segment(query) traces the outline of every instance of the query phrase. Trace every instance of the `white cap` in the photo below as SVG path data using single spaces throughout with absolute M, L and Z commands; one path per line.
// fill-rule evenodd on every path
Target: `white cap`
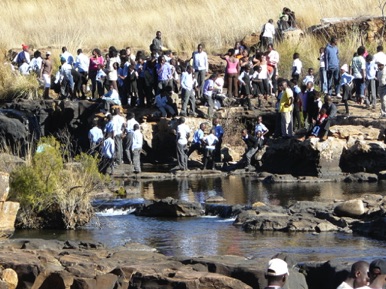
M 46 55 L 51 55 L 51 53 L 52 52 L 48 51 L 47 50 Z
M 349 68 L 348 70 L 348 64 L 343 64 L 341 68 L 341 70 L 346 71 L 344 72 L 348 72 Z
M 274 258 L 269 261 L 268 264 L 266 275 L 271 276 L 279 276 L 287 274 L 289 275 L 287 263 L 283 260 L 282 259 Z

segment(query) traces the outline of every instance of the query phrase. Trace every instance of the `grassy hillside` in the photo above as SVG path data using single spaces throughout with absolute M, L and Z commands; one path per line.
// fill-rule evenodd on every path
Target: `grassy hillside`
M 135 47 L 147 48 L 157 30 L 162 30 L 166 45 L 175 50 L 191 50 L 200 42 L 205 43 L 207 48 L 212 51 L 233 44 L 235 40 L 254 31 L 259 31 L 261 26 L 271 17 L 276 21 L 284 5 L 295 11 L 300 24 L 304 27 L 319 23 L 320 19 L 324 17 L 353 16 L 375 14 L 381 14 L 377 6 L 378 0 L 365 0 L 361 1 L 347 0 L 307 0 L 277 0 L 273 1 L 259 0 L 243 0 L 237 1 L 215 0 L 69 0 L 62 1 L 56 0 L 2 0 L 0 32 L 0 43 L 2 48 L 20 47 L 21 43 L 27 43 L 36 47 L 51 46 L 59 47 L 65 45 L 74 50 L 79 47 L 106 47 L 113 44 L 119 47 L 129 45 Z

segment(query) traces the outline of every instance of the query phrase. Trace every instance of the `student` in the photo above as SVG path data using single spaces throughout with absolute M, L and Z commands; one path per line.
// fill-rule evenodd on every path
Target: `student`
M 315 121 L 314 122 L 314 126 L 311 133 L 311 136 L 318 137 L 319 133 L 320 133 L 321 127 L 324 121 L 327 119 L 328 115 L 326 113 L 326 109 L 322 107 Z
M 337 289 L 344 289 L 363 288 L 368 285 L 369 279 L 368 275 L 369 267 L 369 263 L 368 263 L 364 261 L 359 261 L 354 263 L 351 267 L 351 269 L 348 278 L 337 287 Z
M 208 160 L 212 160 L 212 168 L 210 169 L 214 170 L 215 168 L 215 161 L 214 156 L 215 158 L 215 153 L 216 145 L 219 140 L 218 139 L 215 135 L 215 130 L 216 129 L 212 128 L 209 135 L 205 137 L 204 136 L 203 142 L 205 146 L 204 151 L 205 149 L 204 156 L 204 165 L 203 169 L 206 169 L 208 161 Z
M 103 70 L 103 64 L 98 64 L 97 67 L 97 71 L 95 76 L 95 80 L 97 87 L 98 95 L 100 99 L 104 94 L 104 85 L 106 78 L 106 74 Z
M 215 83 L 214 82 L 217 77 L 217 74 L 212 74 L 206 81 L 205 79 L 203 90 L 203 95 L 205 99 L 208 104 L 208 116 L 209 118 L 213 118 L 213 113 L 215 96 L 216 94 L 214 90 Z
M 381 107 L 381 113 L 380 117 L 386 117 L 386 72 L 385 65 L 386 63 L 382 62 L 379 62 L 378 65 L 378 83 L 379 81 L 378 89 L 380 97 Z
M 298 81 L 302 71 L 302 63 L 299 58 L 299 53 L 294 53 L 293 56 L 292 73 L 291 75 L 294 80 Z
M 242 158 L 246 160 L 246 164 L 245 169 L 248 170 L 253 169 L 252 165 L 251 167 L 251 162 L 252 158 L 256 153 L 259 150 L 258 143 L 257 139 L 251 135 L 249 135 L 247 129 L 243 129 L 242 132 L 242 139 L 245 143 L 247 146 L 246 150 Z
M 258 141 L 259 148 L 261 149 L 264 143 L 264 137 L 269 131 L 267 127 L 263 124 L 262 120 L 262 116 L 258 116 L 257 120 L 257 124 L 255 126 L 255 135 Z
M 162 118 L 163 117 L 167 117 L 167 113 L 175 117 L 176 113 L 171 105 L 169 105 L 168 96 L 169 98 L 172 94 L 172 90 L 171 86 L 168 86 L 163 89 L 162 88 L 160 92 L 155 98 L 156 107 L 160 110 Z
M 263 289 L 273 289 L 271 288 L 279 289 L 283 288 L 283 287 L 287 280 L 289 274 L 288 270 L 288 266 L 286 262 L 280 259 L 276 258 L 269 260 L 267 270 L 265 274 L 265 278 L 267 279 L 268 286 Z
M 308 73 L 303 80 L 302 82 L 305 86 L 308 82 L 310 82 L 314 83 L 314 70 L 313 68 L 309 68 L 308 71 Z
M 104 140 L 102 148 L 102 158 L 99 164 L 99 171 L 104 174 L 106 174 L 109 167 L 110 169 L 110 175 L 112 175 L 114 170 L 114 160 L 115 146 L 113 138 L 113 132 L 108 132 L 107 134 L 107 138 Z
M 93 155 L 99 150 L 99 147 L 102 142 L 104 137 L 103 134 L 102 130 L 99 128 L 97 119 L 94 119 L 93 122 L 93 128 L 89 130 L 88 137 L 90 144 L 90 154 Z
M 341 75 L 339 87 L 342 88 L 342 100 L 345 106 L 346 114 L 347 117 L 349 114 L 348 100 L 350 99 L 352 88 L 352 82 L 354 78 L 355 77 L 348 73 L 348 66 L 347 64 L 343 64 L 341 68 Z
M 133 133 L 133 142 L 132 147 L 133 157 L 134 173 L 140 173 L 141 171 L 140 154 L 142 149 L 143 143 L 143 136 L 140 130 L 139 124 L 137 122 L 133 127 L 134 132 Z
M 377 95 L 376 88 L 376 77 L 377 67 L 375 63 L 371 54 L 366 55 L 366 78 L 367 96 L 371 103 L 372 109 L 375 110 L 376 106 Z
M 203 153 L 202 148 L 204 144 L 204 132 L 206 128 L 206 124 L 205 123 L 201 123 L 199 129 L 196 130 L 193 135 L 193 140 L 191 145 L 187 154 L 188 158 L 196 149 L 199 153 Z
M 242 68 L 242 71 L 239 76 L 238 79 L 241 85 L 241 89 L 242 105 L 250 110 L 252 110 L 252 106 L 250 100 L 250 98 L 252 94 L 251 81 L 250 72 L 250 68 L 249 63 Z

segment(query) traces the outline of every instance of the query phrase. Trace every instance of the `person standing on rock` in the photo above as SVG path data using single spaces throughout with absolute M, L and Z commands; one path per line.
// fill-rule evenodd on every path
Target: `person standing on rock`
M 283 260 L 276 258 L 269 260 L 267 270 L 265 274 L 265 278 L 267 279 L 268 286 L 263 289 L 279 289 L 283 288 L 283 287 L 286 282 L 289 275 L 287 263 Z
M 335 94 L 339 94 L 338 88 L 339 84 L 339 69 L 340 67 L 339 62 L 340 64 L 339 57 L 339 51 L 337 45 L 337 41 L 338 41 L 336 37 L 332 37 L 330 42 L 326 47 L 324 51 L 324 55 L 325 67 L 327 74 L 328 94 L 332 96 L 332 91 L 333 83 L 334 81 L 335 89 Z
M 40 72 L 40 78 L 42 78 L 44 82 L 44 88 L 43 97 L 44 99 L 48 99 L 49 97 L 49 90 L 51 87 L 51 81 L 52 67 L 52 63 L 50 58 L 51 56 L 51 52 L 49 51 L 46 52 L 46 57 L 43 61 L 42 64 L 42 68 Z
M 369 273 L 369 263 L 368 263 L 364 261 L 360 261 L 356 262 L 352 265 L 351 270 L 347 279 L 338 286 L 337 289 L 346 289 L 361 288 L 367 286 L 369 282 L 368 271 Z
M 135 116 L 134 113 L 130 112 L 127 114 L 126 133 L 126 134 L 123 140 L 124 153 L 128 164 L 132 163 L 131 151 L 132 151 L 134 132 L 134 127 L 137 123 L 139 126 L 139 123 L 135 120 Z
M 180 123 L 177 128 L 177 154 L 178 166 L 180 170 L 188 171 L 188 162 L 187 147 L 188 139 L 190 135 L 190 129 L 185 123 L 185 118 L 182 116 L 179 120 Z
M 190 102 L 191 108 L 193 115 L 193 116 L 197 116 L 196 112 L 195 111 L 196 104 L 195 103 L 196 100 L 194 96 L 193 90 L 194 86 L 193 77 L 193 68 L 190 66 L 188 66 L 185 72 L 183 72 L 181 76 L 181 80 L 180 84 L 181 84 L 182 93 L 181 94 L 183 103 L 182 106 L 182 111 L 181 109 L 180 115 L 185 116 L 187 115 L 187 107 L 189 102 Z
M 269 19 L 267 23 L 263 26 L 262 32 L 261 45 L 262 49 L 267 49 L 269 44 L 273 44 L 275 32 L 275 28 L 273 23 L 273 19 Z
M 283 92 L 282 96 L 280 100 L 279 111 L 281 114 L 281 129 L 282 137 L 285 138 L 291 138 L 293 135 L 293 122 L 292 118 L 293 102 L 293 91 L 289 88 L 287 80 L 282 80 L 279 86 Z
M 88 56 L 84 54 L 82 49 L 79 48 L 77 51 L 77 56 L 75 61 L 74 66 L 80 74 L 81 76 L 81 85 L 82 83 L 81 90 L 82 98 L 85 99 L 86 97 L 85 95 L 87 91 L 88 72 L 90 60 Z
M 113 138 L 113 132 L 108 132 L 107 134 L 107 138 L 104 140 L 102 150 L 102 158 L 99 164 L 99 171 L 104 174 L 106 174 L 109 167 L 111 171 L 110 173 L 112 176 L 114 169 L 114 160 L 115 146 Z
M 280 57 L 279 54 L 274 48 L 273 44 L 268 44 L 268 50 L 267 61 L 267 65 L 273 68 L 272 79 L 271 77 L 272 85 L 272 90 L 273 94 L 276 94 L 277 90 L 278 67 Z
M 97 118 L 96 120 L 95 118 L 93 121 L 93 128 L 89 130 L 88 136 L 90 144 L 90 154 L 94 156 L 99 150 L 100 149 L 100 145 L 103 141 L 104 137 L 103 132 L 99 127 Z
M 123 164 L 122 163 L 123 155 L 122 134 L 125 128 L 125 118 L 119 114 L 121 113 L 119 108 L 115 108 L 113 111 L 113 116 L 112 120 L 113 128 L 113 134 L 115 146 L 115 154 L 116 152 L 115 159 L 117 165 Z
M 251 165 L 251 160 L 254 155 L 255 155 L 259 148 L 258 145 L 258 140 L 254 137 L 251 135 L 249 135 L 247 129 L 243 129 L 242 132 L 242 138 L 245 143 L 247 146 L 245 153 L 243 156 L 243 159 L 246 160 L 246 164 L 245 169 L 248 170 L 253 169 L 253 167 Z
M 367 108 L 369 108 L 370 104 L 368 100 L 365 96 L 366 80 L 366 61 L 364 57 L 366 50 L 364 46 L 360 46 L 357 50 L 357 56 L 353 57 L 352 62 L 352 74 L 354 77 L 354 82 L 356 94 L 356 99 L 358 103 L 363 104 L 365 103 Z
M 221 126 L 220 119 L 218 118 L 214 118 L 213 121 L 213 127 L 215 130 L 215 136 L 217 137 L 218 141 L 215 146 L 216 146 L 214 154 L 214 160 L 216 161 L 220 161 L 221 163 L 221 152 L 222 140 L 224 133 L 223 127 Z
M 378 91 L 380 96 L 381 108 L 381 112 L 380 117 L 386 117 L 386 71 L 385 67 L 386 63 L 386 59 L 385 62 L 378 62 L 378 76 L 377 74 L 378 80 Z
M 188 158 L 196 149 L 199 153 L 203 153 L 204 138 L 205 134 L 204 132 L 206 128 L 206 124 L 205 123 L 201 123 L 199 129 L 196 130 L 193 135 L 193 140 L 191 145 L 187 154 Z
M 203 45 L 199 44 L 197 48 L 197 51 L 193 52 L 192 57 L 195 76 L 199 89 L 199 97 L 202 99 L 204 86 L 205 78 L 209 70 L 209 65 L 207 53 L 203 50 Z
M 143 136 L 140 130 L 140 126 L 137 122 L 133 127 L 134 132 L 133 133 L 133 142 L 132 147 L 133 157 L 134 173 L 136 173 L 136 174 L 141 172 L 140 155 L 142 150 L 143 142 Z

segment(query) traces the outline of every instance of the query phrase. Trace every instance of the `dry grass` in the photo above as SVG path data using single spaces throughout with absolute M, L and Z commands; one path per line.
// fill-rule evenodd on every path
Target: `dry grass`
M 165 44 L 172 49 L 180 51 L 188 51 L 194 49 L 199 42 L 206 43 L 207 49 L 214 51 L 232 45 L 234 41 L 249 33 L 260 30 L 261 26 L 270 18 L 277 19 L 280 12 L 285 5 L 295 11 L 300 24 L 305 27 L 319 23 L 320 19 L 324 17 L 355 16 L 366 14 L 380 14 L 376 0 L 355 1 L 351 0 L 324 0 L 307 1 L 291 0 L 264 1 L 260 0 L 245 0 L 232 4 L 228 1 L 200 0 L 177 1 L 173 0 L 84 0 L 80 1 L 72 0 L 63 1 L 53 0 L 2 0 L 1 18 L 0 47 L 20 47 L 21 43 L 27 43 L 36 47 L 58 47 L 66 45 L 74 52 L 77 47 L 106 47 L 113 44 L 120 48 L 128 45 L 139 48 L 147 48 L 158 29 L 163 32 Z

